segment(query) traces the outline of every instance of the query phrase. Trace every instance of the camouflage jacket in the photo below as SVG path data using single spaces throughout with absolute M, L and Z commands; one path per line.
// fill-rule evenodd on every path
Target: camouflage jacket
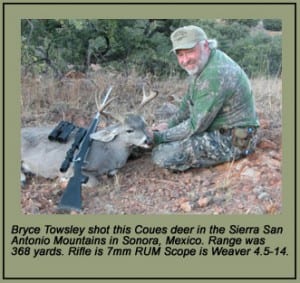
M 205 131 L 211 131 L 221 129 L 228 129 L 236 127 L 244 127 L 251 126 L 258 127 L 259 123 L 255 109 L 255 104 L 249 80 L 247 76 L 240 66 L 220 50 L 213 49 L 208 62 L 203 71 L 197 76 L 192 78 L 187 94 L 184 97 L 177 113 L 171 119 L 168 123 L 168 129 L 164 131 L 154 133 L 154 139 L 155 143 L 160 143 L 181 140 L 193 135 L 201 133 Z

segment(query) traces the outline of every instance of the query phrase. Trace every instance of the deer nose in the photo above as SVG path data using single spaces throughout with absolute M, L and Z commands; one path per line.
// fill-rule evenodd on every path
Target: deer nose
M 152 145 L 153 143 L 153 134 L 150 133 L 152 132 L 148 129 L 146 129 L 145 132 L 145 137 L 146 135 L 144 143 L 148 145 Z
M 151 137 L 147 136 L 145 142 L 145 144 L 150 145 L 154 144 L 153 143 L 153 139 Z

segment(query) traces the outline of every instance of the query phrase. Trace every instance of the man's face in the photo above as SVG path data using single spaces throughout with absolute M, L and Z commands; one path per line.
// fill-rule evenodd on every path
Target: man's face
M 208 60 L 210 52 L 210 49 L 208 48 L 207 41 L 203 44 L 197 43 L 196 46 L 190 49 L 180 49 L 176 51 L 176 54 L 179 65 L 186 71 L 187 71 L 189 75 L 194 75 L 200 73 L 203 69 Z

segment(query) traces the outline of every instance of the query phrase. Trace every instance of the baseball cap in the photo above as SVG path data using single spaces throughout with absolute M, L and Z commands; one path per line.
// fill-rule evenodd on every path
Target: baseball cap
M 172 33 L 170 37 L 173 45 L 173 49 L 170 51 L 175 51 L 179 49 L 188 49 L 192 48 L 200 41 L 208 39 L 206 34 L 200 27 L 192 25 L 188 25 L 190 26 L 185 26 L 177 29 Z

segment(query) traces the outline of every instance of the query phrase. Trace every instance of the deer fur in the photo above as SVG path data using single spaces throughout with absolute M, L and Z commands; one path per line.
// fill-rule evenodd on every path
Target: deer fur
M 87 186 L 93 186 L 97 184 L 100 176 L 104 174 L 110 175 L 114 175 L 120 168 L 124 166 L 131 152 L 133 146 L 143 147 L 145 148 L 149 147 L 150 140 L 146 129 L 147 125 L 143 118 L 139 115 L 129 114 L 123 121 L 112 125 L 98 131 L 90 135 L 92 141 L 89 152 L 86 157 L 86 164 L 82 173 L 90 177 Z M 64 144 L 48 140 L 48 135 L 56 125 L 45 127 L 37 127 L 23 128 L 21 131 L 21 147 L 22 169 L 23 173 L 30 173 L 47 178 L 63 177 L 67 178 L 72 176 L 72 170 L 68 170 L 63 176 L 59 170 L 61 165 L 66 156 L 66 153 L 70 148 L 74 140 L 75 133 L 69 138 L 68 142 Z M 22 174 L 21 180 L 24 181 L 25 176 Z

